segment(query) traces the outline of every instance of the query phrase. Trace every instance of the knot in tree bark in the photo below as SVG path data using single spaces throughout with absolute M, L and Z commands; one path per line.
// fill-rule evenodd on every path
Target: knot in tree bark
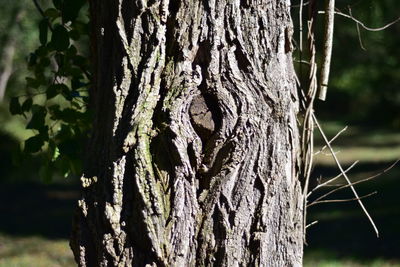
M 204 141 L 208 140 L 214 131 L 215 129 L 215 124 L 212 113 L 206 103 L 206 101 L 203 95 L 198 95 L 193 98 L 189 110 L 192 126 L 200 138 Z

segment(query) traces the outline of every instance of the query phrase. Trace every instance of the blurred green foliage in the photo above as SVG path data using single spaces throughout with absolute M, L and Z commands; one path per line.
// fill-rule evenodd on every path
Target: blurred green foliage
M 43 158 L 39 175 L 47 181 L 58 172 L 65 176 L 71 173 L 78 175 L 81 171 L 84 146 L 90 127 L 90 114 L 87 107 L 90 82 L 89 47 L 89 24 L 87 0 L 37 0 L 40 12 L 32 0 L 24 0 L 16 1 L 0 0 L 5 15 L 0 17 L 0 32 L 5 36 L 10 23 L 10 14 L 17 8 L 24 9 L 25 14 L 19 23 L 18 46 L 14 61 L 14 73 L 9 81 L 4 103 L 0 105 L 0 132 L 10 135 L 23 144 L 20 153 L 14 152 L 14 162 L 25 160 L 28 153 Z M 343 119 L 347 122 L 400 128 L 399 108 L 400 104 L 400 57 L 398 48 L 400 44 L 400 22 L 383 31 L 369 32 L 360 27 L 360 35 L 353 20 L 337 15 L 330 85 L 326 102 L 317 101 L 316 110 L 320 117 L 331 120 Z M 399 14 L 395 0 L 337 0 L 337 9 L 344 13 L 349 13 L 349 6 L 354 17 L 371 27 L 380 27 L 396 19 Z M 316 34 L 317 40 L 317 52 L 321 51 L 323 20 L 323 15 L 318 15 Z M 298 7 L 292 7 L 295 28 L 298 27 Z M 4 111 L 6 104 L 13 117 Z M 323 8 L 322 1 L 318 1 L 319 9 Z M 292 2 L 294 6 L 301 1 L 297 0 Z M 298 32 L 293 37 L 298 40 Z M 301 79 L 306 79 L 304 71 Z M 0 49 L 5 48 L 2 41 Z M 303 14 L 307 13 L 306 6 Z
M 336 14 L 332 62 L 330 80 L 327 101 L 316 101 L 316 111 L 320 118 L 345 121 L 355 124 L 367 124 L 382 127 L 400 128 L 400 118 L 399 114 L 400 100 L 400 21 L 382 31 L 368 31 L 359 25 L 359 34 L 357 30 L 357 24 L 351 19 Z M 337 11 L 347 14 L 352 14 L 355 18 L 371 28 L 379 28 L 397 19 L 400 14 L 398 4 L 395 0 L 336 0 Z M 323 13 L 317 16 L 316 38 L 318 63 L 320 64 L 322 45 Z M 294 23 L 298 26 L 298 8 L 293 8 Z M 303 64 L 303 70 L 302 81 L 307 80 L 306 69 Z M 317 1 L 318 10 L 323 10 L 323 1 Z M 304 7 L 304 17 L 307 16 L 308 7 Z M 294 36 L 297 42 L 299 38 L 297 31 Z M 295 56 L 298 60 L 299 56 L 296 52 Z M 293 1 L 295 5 L 300 1 Z M 306 22 L 303 27 L 307 27 Z
M 88 57 L 88 21 L 86 0 L 54 0 L 50 3 L 30 2 L 36 6 L 35 13 L 39 13 L 38 22 L 35 27 L 37 48 L 26 58 L 29 74 L 25 79 L 26 84 L 24 93 L 14 93 L 10 99 L 9 110 L 12 115 L 22 115 L 26 120 L 26 128 L 32 131 L 33 135 L 24 140 L 23 153 L 34 154 L 41 152 L 43 163 L 40 168 L 40 176 L 46 181 L 50 181 L 56 172 L 66 176 L 70 173 L 77 175 L 81 172 L 84 143 L 90 128 L 90 114 L 87 109 L 88 97 L 88 87 L 90 83 L 90 69 Z

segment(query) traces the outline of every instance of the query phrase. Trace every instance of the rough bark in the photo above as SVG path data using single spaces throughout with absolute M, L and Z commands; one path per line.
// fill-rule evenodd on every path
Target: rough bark
M 298 179 L 298 132 L 296 123 L 297 99 L 291 51 L 292 24 L 289 12 L 289 1 L 214 0 L 108 1 L 91 0 L 95 81 L 92 95 L 95 120 L 84 174 L 81 179 L 83 190 L 75 218 L 71 245 L 77 262 L 82 266 L 301 266 L 303 239 L 301 188 Z

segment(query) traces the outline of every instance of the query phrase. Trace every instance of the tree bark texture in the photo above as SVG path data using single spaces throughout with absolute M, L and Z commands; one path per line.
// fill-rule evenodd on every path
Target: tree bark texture
M 71 245 L 76 261 L 83 266 L 301 266 L 303 249 L 302 198 L 298 172 L 299 141 L 296 119 L 298 105 L 291 50 L 292 25 L 289 11 L 290 1 L 256 0 L 163 0 L 159 1 L 127 0 L 100 1 L 91 0 L 95 81 L 92 96 L 95 119 L 82 182 L 83 191 L 75 217 Z

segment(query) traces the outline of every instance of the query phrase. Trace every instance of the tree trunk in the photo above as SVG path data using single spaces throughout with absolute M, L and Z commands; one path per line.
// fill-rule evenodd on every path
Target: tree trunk
M 76 261 L 83 266 L 301 266 L 303 249 L 302 198 L 298 172 L 299 141 L 296 119 L 298 105 L 291 50 L 292 26 L 288 1 L 212 0 L 197 1 L 183 0 L 140 1 L 136 0 L 102 1 L 91 0 L 95 78 L 92 96 L 95 118 L 82 183 L 83 193 L 78 205 L 71 242 Z

